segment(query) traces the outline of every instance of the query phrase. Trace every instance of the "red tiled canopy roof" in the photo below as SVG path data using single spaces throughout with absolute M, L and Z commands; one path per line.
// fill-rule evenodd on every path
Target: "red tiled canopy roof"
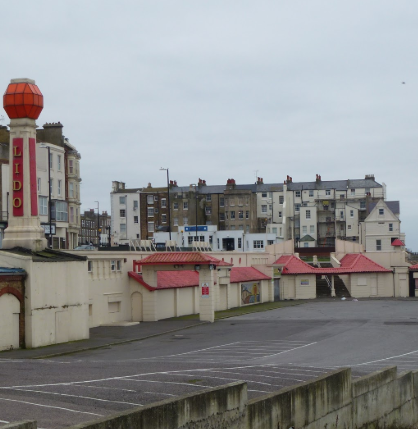
M 396 239 L 390 244 L 393 246 L 398 247 L 396 246 L 402 247 L 400 246 L 405 246 L 405 245 L 400 239 Z
M 328 274 L 332 275 L 358 273 L 392 272 L 361 254 L 347 254 L 340 260 L 341 266 L 337 268 L 315 268 L 306 263 L 293 255 L 285 255 L 280 257 L 273 265 L 283 265 L 282 272 L 283 275 L 301 274 L 307 274 L 324 275 Z
M 205 265 L 213 264 L 217 266 L 232 266 L 232 264 L 229 264 L 218 259 L 203 253 L 199 252 L 158 252 L 145 258 L 140 261 L 141 265 L 190 265 L 198 264 Z
M 418 271 L 418 264 L 417 264 L 410 266 L 409 269 L 411 271 Z
M 261 280 L 271 280 L 271 277 L 264 274 L 256 269 L 252 267 L 232 267 L 230 275 L 230 282 L 233 283 L 245 282 Z
M 199 285 L 199 272 L 192 270 L 184 270 L 180 271 L 157 271 L 157 287 L 151 286 L 143 280 L 142 274 L 137 273 L 133 271 L 128 272 L 128 276 L 132 278 L 149 290 L 152 291 L 162 289 L 182 288 L 187 287 L 193 287 Z

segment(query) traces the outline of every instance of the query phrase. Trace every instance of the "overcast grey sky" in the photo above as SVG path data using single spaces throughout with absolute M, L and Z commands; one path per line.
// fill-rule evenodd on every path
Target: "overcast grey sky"
M 418 251 L 418 234 L 416 222 L 418 184 L 417 157 L 418 57 L 418 2 L 414 0 L 282 0 L 271 1 L 189 0 L 160 0 L 4 1 L 0 2 L 1 23 L 0 76 L 4 92 L 11 78 L 26 77 L 34 79 L 44 95 L 45 107 L 37 123 L 62 121 L 65 135 L 82 155 L 82 209 L 94 208 L 98 199 L 101 209 L 110 209 L 111 180 L 125 181 L 128 187 L 165 186 L 166 177 L 160 166 L 170 167 L 170 177 L 182 185 L 195 184 L 199 177 L 209 184 L 224 184 L 229 177 L 240 183 L 254 183 L 256 169 L 265 182 L 282 182 L 288 173 L 296 181 L 313 181 L 317 172 L 325 180 L 361 178 L 373 172 L 377 181 L 387 183 L 387 199 L 401 201 L 401 225 L 408 247 Z

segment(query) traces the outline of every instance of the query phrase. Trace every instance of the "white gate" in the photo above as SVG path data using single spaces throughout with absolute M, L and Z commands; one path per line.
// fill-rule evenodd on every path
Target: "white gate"
M 14 295 L 6 293 L 0 297 L 0 350 L 16 349 L 19 348 L 19 325 L 20 303 L 18 299 Z

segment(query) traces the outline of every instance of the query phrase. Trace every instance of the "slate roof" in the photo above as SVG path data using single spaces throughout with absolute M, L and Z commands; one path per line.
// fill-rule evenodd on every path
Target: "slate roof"
M 318 182 L 314 181 L 308 182 L 293 182 L 287 183 L 287 189 L 291 191 L 300 190 L 319 190 L 334 189 L 338 191 L 345 191 L 352 188 L 380 188 L 383 186 L 370 177 L 366 179 L 358 179 L 336 180 L 326 181 L 322 180 Z M 259 192 L 272 192 L 283 191 L 283 182 L 278 183 L 264 183 L 236 184 L 233 189 L 238 190 L 250 190 L 254 193 Z M 223 194 L 227 188 L 227 184 L 221 185 L 205 185 L 198 187 L 198 194 L 206 195 L 207 194 Z M 178 186 L 170 188 L 170 195 L 173 193 L 181 193 L 188 192 L 191 190 L 190 186 Z M 147 192 L 147 187 L 142 188 L 138 188 L 120 189 L 111 193 L 134 193 L 138 191 Z M 150 192 L 164 192 L 167 188 L 148 188 Z
M 387 206 L 392 212 L 393 214 L 398 215 L 400 214 L 400 202 L 398 201 L 384 201 Z M 371 213 L 372 209 L 373 210 L 377 203 L 375 202 L 370 202 L 368 208 L 369 212 Z
M 140 262 L 141 265 L 172 265 L 197 264 L 206 265 L 213 264 L 217 266 L 230 266 L 232 265 L 206 254 L 199 252 L 159 252 L 142 259 Z
M 373 261 L 362 254 L 347 254 L 340 260 L 341 266 L 337 268 L 316 268 L 311 266 L 293 255 L 285 255 L 280 257 L 273 265 L 283 265 L 282 272 L 283 275 L 305 274 L 326 275 L 333 275 L 359 273 L 391 272 L 391 271 Z
M 271 280 L 271 277 L 264 274 L 258 270 L 252 267 L 232 267 L 230 275 L 230 282 L 233 283 L 245 282 L 263 280 Z

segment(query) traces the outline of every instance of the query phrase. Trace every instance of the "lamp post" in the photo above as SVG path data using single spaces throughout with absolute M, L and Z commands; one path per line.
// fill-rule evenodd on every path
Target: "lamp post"
M 100 226 L 100 218 L 99 205 L 99 201 L 95 201 L 96 204 L 97 202 L 97 211 L 98 209 L 97 216 L 97 228 L 98 240 L 97 238 L 98 248 L 100 245 L 100 231 L 101 233 Z
M 198 185 L 196 184 L 191 184 L 191 186 L 194 186 L 195 190 L 195 238 L 196 243 L 198 240 L 198 216 L 197 218 L 198 212 L 197 208 L 198 202 L 198 196 L 197 198 L 198 192 Z
M 47 150 L 48 156 L 47 162 L 48 166 L 48 187 L 49 191 L 48 196 L 48 212 L 49 232 L 49 238 L 48 243 L 50 248 L 52 248 L 52 233 L 51 212 L 51 161 L 50 146 L 41 143 L 39 147 L 48 149 Z
M 169 235 L 169 239 L 171 242 L 171 218 L 170 214 L 171 210 L 170 203 L 170 196 L 169 177 L 169 168 L 165 168 L 162 167 L 161 166 L 160 171 L 166 171 L 167 173 L 167 190 L 168 208 L 168 217 Z

